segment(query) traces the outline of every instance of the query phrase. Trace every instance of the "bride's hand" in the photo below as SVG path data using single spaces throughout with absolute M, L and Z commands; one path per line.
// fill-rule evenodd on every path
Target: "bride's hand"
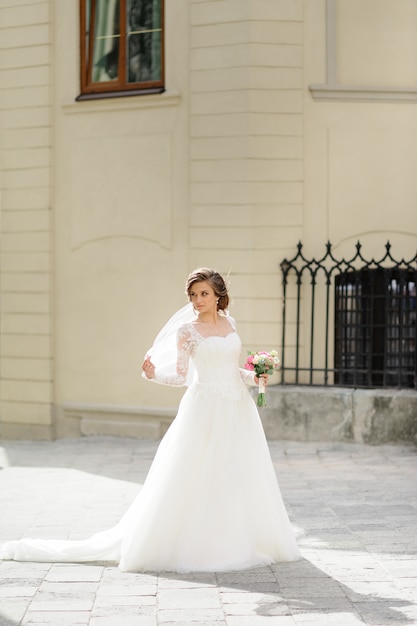
M 261 374 L 259 377 L 255 375 L 254 380 L 255 383 L 258 384 L 259 384 L 259 380 L 260 378 L 264 380 L 265 384 L 265 387 L 268 383 L 268 379 L 269 375 L 267 374 Z
M 147 378 L 151 379 L 154 378 L 155 374 L 155 367 L 153 363 L 151 362 L 150 357 L 146 357 L 142 365 L 142 369 L 145 374 Z

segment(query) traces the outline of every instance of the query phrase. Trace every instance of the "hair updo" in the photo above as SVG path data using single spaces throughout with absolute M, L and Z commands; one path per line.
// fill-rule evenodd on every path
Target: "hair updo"
M 190 293 L 194 284 L 205 281 L 209 283 L 218 299 L 217 310 L 227 310 L 229 303 L 229 297 L 227 287 L 223 278 L 217 271 L 209 268 L 200 268 L 193 271 L 189 276 L 186 282 L 186 292 L 189 298 L 190 297 Z

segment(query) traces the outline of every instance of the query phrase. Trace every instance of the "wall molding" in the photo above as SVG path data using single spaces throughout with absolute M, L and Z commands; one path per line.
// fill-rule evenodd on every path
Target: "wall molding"
M 362 85 L 364 86 L 340 84 L 337 77 L 337 37 L 336 33 L 337 11 L 336 0 L 326 0 L 326 83 L 320 84 L 312 84 L 308 87 L 314 100 L 350 101 L 365 102 L 373 102 L 377 101 L 386 102 L 417 102 L 417 85 L 414 87 L 397 87 L 386 85 L 377 86 L 369 85 Z
M 171 90 L 158 94 L 141 95 L 121 97 L 103 98 L 90 100 L 63 102 L 60 106 L 65 114 L 78 114 L 127 110 L 177 106 L 181 98 L 180 92 L 175 90 Z
M 325 83 L 327 84 L 313 84 L 308 87 L 315 100 L 363 101 L 364 102 L 368 101 L 401 102 L 417 102 L 417 88 L 401 88 L 378 86 L 355 86 Z
M 163 407 L 131 406 L 72 403 L 64 403 L 55 407 L 56 423 L 56 437 L 98 436 L 116 436 L 151 439 L 161 439 L 177 413 L 177 408 Z

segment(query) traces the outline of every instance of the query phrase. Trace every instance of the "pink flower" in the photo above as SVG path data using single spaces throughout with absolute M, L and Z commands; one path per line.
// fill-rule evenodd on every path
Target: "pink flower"
M 244 369 L 252 371 L 254 370 L 253 360 L 254 358 L 254 354 L 253 356 L 252 354 L 248 356 L 244 365 Z

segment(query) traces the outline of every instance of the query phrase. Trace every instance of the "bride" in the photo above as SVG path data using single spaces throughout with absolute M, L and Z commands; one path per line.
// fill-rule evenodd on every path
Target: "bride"
M 174 316 L 157 337 L 142 366 L 144 378 L 154 382 L 177 386 L 190 385 L 180 403 L 177 416 L 160 444 L 144 485 L 135 500 L 116 526 L 84 540 L 57 540 L 23 539 L 6 543 L 0 549 L 0 558 L 26 561 L 69 562 L 116 561 L 122 571 L 229 571 L 299 559 L 300 555 L 280 492 L 264 433 L 255 404 L 245 384 L 258 384 L 258 379 L 253 372 L 239 368 L 241 345 L 234 320 L 227 313 L 229 298 L 224 279 L 213 269 L 201 268 L 190 274 L 185 287 L 191 303 Z

